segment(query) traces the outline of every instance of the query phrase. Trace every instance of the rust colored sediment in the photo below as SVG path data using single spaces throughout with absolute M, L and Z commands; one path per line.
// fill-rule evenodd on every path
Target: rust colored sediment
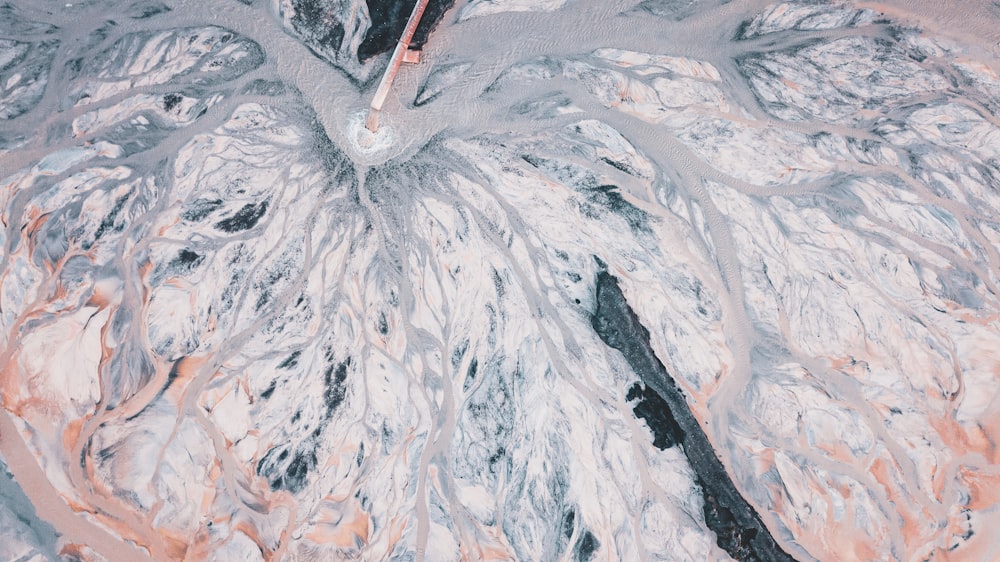
M 145 548 L 124 542 L 104 528 L 79 513 L 83 509 L 66 501 L 47 479 L 44 472 L 28 449 L 6 410 L 0 407 L 0 449 L 15 480 L 24 488 L 31 491 L 31 499 L 40 518 L 53 524 L 69 544 L 84 544 L 108 560 L 124 560 L 133 561 L 150 560 L 149 553 Z
M 366 119 L 365 127 L 375 133 L 378 128 L 378 114 L 384 103 L 396 74 L 409 48 L 410 43 L 429 0 L 418 0 L 408 20 L 401 37 L 394 50 L 391 58 L 370 105 L 370 109 Z

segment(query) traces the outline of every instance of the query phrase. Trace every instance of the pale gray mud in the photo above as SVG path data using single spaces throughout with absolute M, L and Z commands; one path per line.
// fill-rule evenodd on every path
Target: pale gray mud
M 12 560 L 855 560 L 998 560 L 1000 433 L 1000 10 L 992 1 L 943 8 L 922 0 L 859 2 L 735 0 L 478 0 L 435 2 L 420 64 L 401 68 L 375 134 L 362 123 L 408 3 L 352 0 L 90 0 L 17 2 L 0 4 L 0 554 Z

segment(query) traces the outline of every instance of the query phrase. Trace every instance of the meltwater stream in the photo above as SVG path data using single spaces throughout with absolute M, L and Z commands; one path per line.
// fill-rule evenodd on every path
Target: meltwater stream
M 1000 450 L 1000 39 L 996 3 L 970 2 L 948 14 L 931 14 L 927 2 L 487 0 L 431 2 L 421 64 L 401 69 L 375 134 L 363 128 L 366 108 L 408 3 L 349 0 L 90 0 L 15 2 L 0 6 L 0 560 L 988 560 L 1000 558 Z M 977 21 L 969 34 L 943 24 L 964 18 Z

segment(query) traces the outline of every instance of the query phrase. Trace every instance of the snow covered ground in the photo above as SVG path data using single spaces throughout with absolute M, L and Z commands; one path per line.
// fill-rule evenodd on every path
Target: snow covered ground
M 932 13 L 924 2 L 484 0 L 454 3 L 424 47 L 424 63 L 401 70 L 375 136 L 360 126 L 385 57 L 357 58 L 371 20 L 366 3 L 328 0 L 45 1 L 0 5 L 0 342 L 0 557 L 13 560 L 678 560 L 777 559 L 781 551 L 798 560 L 987 560 L 1000 558 L 1000 450 L 1000 37 L 1000 9 L 988 2 L 963 5 L 977 23 L 965 31 L 943 25 L 960 15 Z

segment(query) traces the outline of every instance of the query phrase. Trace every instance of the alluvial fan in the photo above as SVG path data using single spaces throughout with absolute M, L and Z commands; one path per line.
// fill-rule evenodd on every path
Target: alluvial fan
M 990 560 L 1000 558 L 1000 399 L 1000 36 L 931 25 L 959 17 L 908 9 L 912 2 L 660 0 L 477 0 L 430 3 L 421 64 L 401 69 L 375 134 L 363 128 L 364 112 L 410 4 L 359 0 L 43 1 L 0 5 L 0 560 L 133 560 Z M 968 2 L 961 17 L 1000 24 L 996 3 Z

